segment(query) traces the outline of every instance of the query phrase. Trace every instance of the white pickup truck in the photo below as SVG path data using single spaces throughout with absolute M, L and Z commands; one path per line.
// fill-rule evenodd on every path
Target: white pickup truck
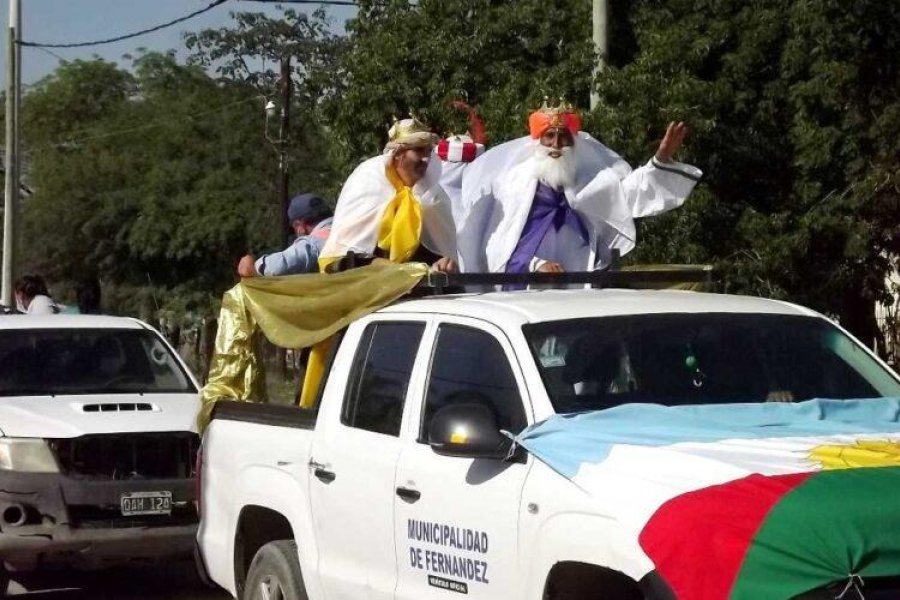
M 674 291 L 546 290 L 451 296 L 403 301 L 356 321 L 343 334 L 321 390 L 318 410 L 222 401 L 216 408 L 202 443 L 200 563 L 211 580 L 240 599 L 419 600 L 467 597 L 488 600 L 793 598 L 900 598 L 899 534 L 900 381 L 881 361 L 838 326 L 809 309 L 766 299 Z M 813 483 L 841 488 L 816 500 Z

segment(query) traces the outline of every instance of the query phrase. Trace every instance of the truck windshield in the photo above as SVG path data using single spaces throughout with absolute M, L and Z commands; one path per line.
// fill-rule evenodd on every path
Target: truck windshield
M 195 387 L 167 346 L 154 332 L 140 329 L 74 329 L 21 329 L 0 331 L 0 396 L 75 395 L 126 393 L 167 393 L 196 392 Z
M 649 314 L 559 321 L 528 325 L 523 329 L 555 410 L 560 413 L 602 409 L 621 404 L 636 402 L 670 405 L 782 401 L 791 402 L 817 398 L 843 399 L 900 396 L 900 385 L 896 377 L 836 327 L 821 318 L 770 314 Z

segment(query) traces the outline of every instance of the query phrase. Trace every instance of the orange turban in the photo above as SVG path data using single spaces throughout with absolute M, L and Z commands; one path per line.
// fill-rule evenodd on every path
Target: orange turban
M 531 114 L 529 118 L 529 124 L 530 134 L 532 138 L 537 139 L 541 137 L 548 129 L 558 127 L 566 127 L 574 137 L 581 130 L 582 124 L 580 116 L 575 112 L 571 110 L 548 109 L 544 108 Z

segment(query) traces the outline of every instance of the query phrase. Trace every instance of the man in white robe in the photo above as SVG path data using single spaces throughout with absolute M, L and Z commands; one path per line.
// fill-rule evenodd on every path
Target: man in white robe
M 344 184 L 337 202 L 330 233 L 319 259 L 321 271 L 350 253 L 377 257 L 397 262 L 426 262 L 441 271 L 455 271 L 457 267 L 456 231 L 449 198 L 440 185 L 441 161 L 432 159 L 432 151 L 437 140 L 435 135 L 416 119 L 405 119 L 394 124 L 389 133 L 389 141 L 383 154 L 366 160 L 357 167 Z
M 681 206 L 703 173 L 698 168 L 671 160 L 688 131 L 683 123 L 671 123 L 655 156 L 646 164 L 634 170 L 614 152 L 580 129 L 580 118 L 570 107 L 549 108 L 545 106 L 529 118 L 530 135 L 492 148 L 470 166 L 463 181 L 462 203 L 465 216 L 457 222 L 461 267 L 464 272 L 547 272 L 582 271 L 606 268 L 610 264 L 613 249 L 625 254 L 635 247 L 636 233 L 634 219 L 656 215 Z

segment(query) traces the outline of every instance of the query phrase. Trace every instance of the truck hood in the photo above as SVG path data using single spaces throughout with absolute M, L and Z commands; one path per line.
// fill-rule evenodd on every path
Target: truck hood
M 517 442 L 592 497 L 599 511 L 616 519 L 630 533 L 678 598 L 787 598 L 831 583 L 900 574 L 900 458 L 900 400 L 892 397 L 866 400 L 812 400 L 805 402 L 666 407 L 634 404 L 578 415 L 561 415 L 530 427 L 517 437 Z
M 195 419 L 199 408 L 199 396 L 195 393 L 178 393 L 174 394 L 134 394 L 14 397 L 0 398 L 0 431 L 6 437 L 71 438 L 89 434 L 176 431 L 196 431 Z

